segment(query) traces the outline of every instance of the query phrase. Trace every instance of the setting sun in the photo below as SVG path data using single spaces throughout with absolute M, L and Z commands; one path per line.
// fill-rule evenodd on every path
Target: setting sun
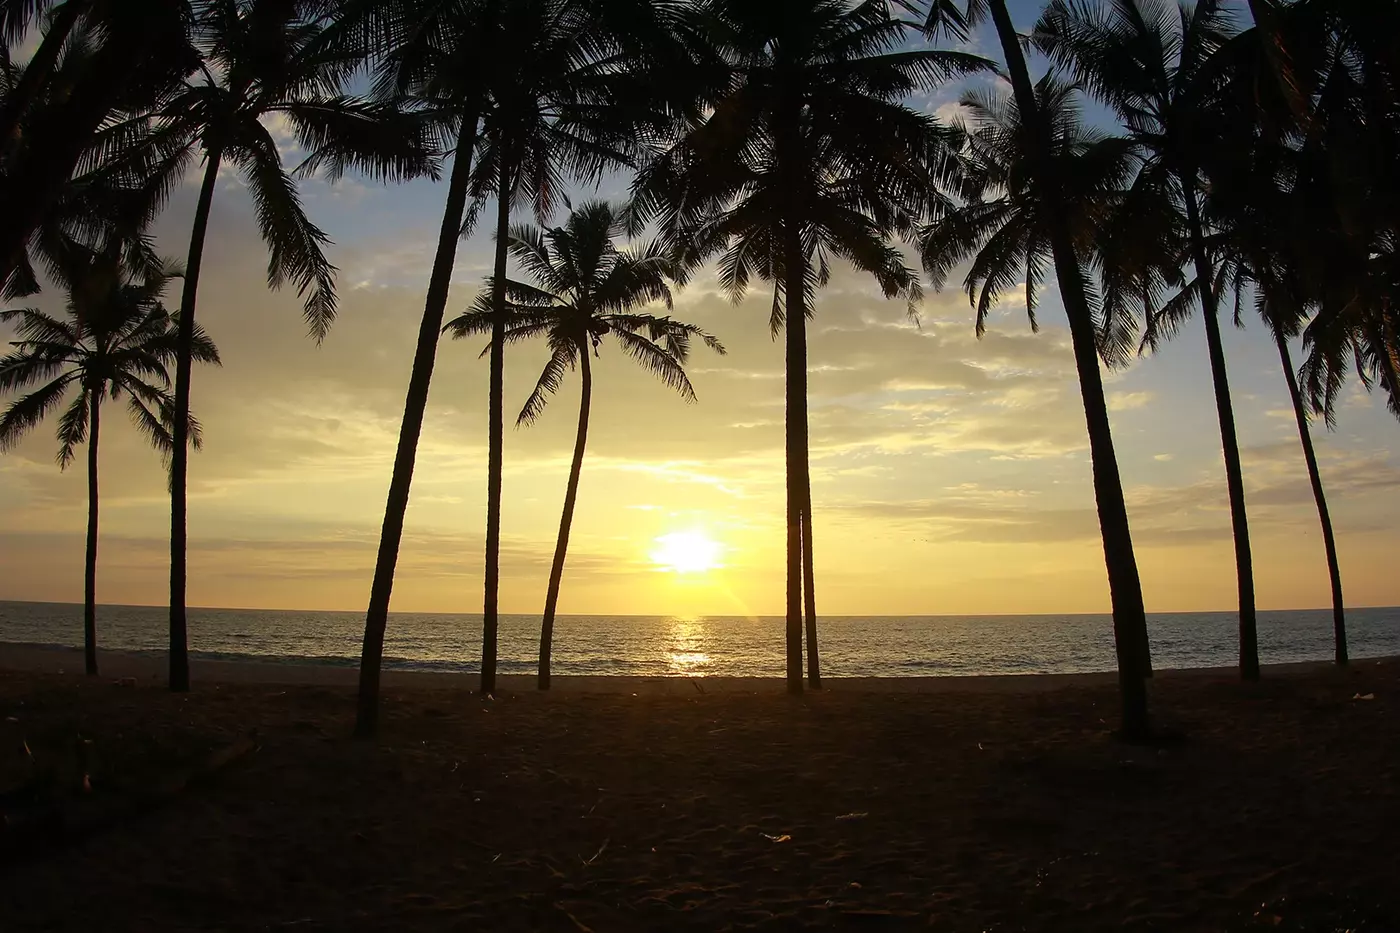
M 719 566 L 720 545 L 702 531 L 686 531 L 666 534 L 656 538 L 650 556 L 659 569 L 677 573 L 700 573 L 714 569 Z

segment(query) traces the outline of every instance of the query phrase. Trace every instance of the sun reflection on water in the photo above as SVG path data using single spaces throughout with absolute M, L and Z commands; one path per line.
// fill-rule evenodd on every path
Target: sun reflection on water
M 706 632 L 704 622 L 695 618 L 675 618 L 671 620 L 666 651 L 670 671 L 674 674 L 681 674 L 691 676 L 703 676 L 711 661 L 709 654 L 703 649 Z

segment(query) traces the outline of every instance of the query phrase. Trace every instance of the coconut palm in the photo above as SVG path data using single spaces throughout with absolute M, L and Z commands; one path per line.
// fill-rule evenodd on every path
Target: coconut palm
M 152 262 L 141 252 L 124 255 L 119 241 L 97 253 L 73 241 L 53 265 L 53 280 L 67 292 L 66 315 L 60 319 L 35 308 L 0 311 L 0 322 L 14 325 L 18 339 L 13 352 L 0 360 L 0 391 L 16 392 L 38 386 L 15 400 L 0 416 L 0 451 L 10 448 L 71 396 L 58 422 L 58 465 L 64 469 L 72 462 L 80 445 L 87 444 L 88 500 L 84 598 L 84 648 L 87 675 L 97 675 L 95 594 L 99 504 L 98 460 L 102 401 L 119 401 L 125 393 L 130 416 L 139 430 L 164 454 L 169 455 L 173 440 L 170 422 L 173 410 L 167 367 L 176 354 L 175 326 L 160 300 L 166 284 L 180 272 L 172 263 Z M 194 329 L 194 355 L 200 362 L 219 363 L 217 351 L 203 330 Z M 200 443 L 198 424 L 190 419 L 185 433 L 194 446 Z
M 0 201 L 4 206 L 0 229 L 0 282 L 8 279 L 33 231 L 44 222 L 60 193 L 91 146 L 93 135 L 120 115 L 147 110 L 197 66 L 197 58 L 188 40 L 191 15 L 189 0 L 146 0 L 136 3 L 113 0 L 69 0 L 57 7 L 34 57 L 14 81 L 0 105 L 1 150 Z M 87 32 L 92 45 L 88 63 L 59 94 L 54 85 L 64 45 L 77 32 Z M 19 0 L 0 11 L 0 26 L 8 42 L 22 36 L 37 12 L 54 5 L 42 0 Z M 22 122 L 25 129 L 21 138 L 15 132 Z
M 1345 231 L 1319 237 L 1319 231 L 1336 229 L 1336 209 L 1326 148 L 1326 130 L 1338 115 L 1310 116 L 1325 96 L 1336 106 L 1337 81 L 1320 62 L 1333 59 L 1315 37 L 1329 33 L 1325 22 L 1317 22 L 1312 11 L 1292 9 L 1279 16 L 1268 3 L 1257 3 L 1256 27 L 1238 36 L 1221 55 L 1232 92 L 1219 102 L 1232 110 L 1222 144 L 1212 150 L 1206 168 L 1210 182 L 1203 212 L 1213 220 L 1212 253 L 1220 258 L 1219 288 L 1233 287 L 1238 323 L 1244 294 L 1252 291 L 1256 308 L 1273 337 L 1283 369 L 1321 527 L 1333 605 L 1334 656 L 1338 664 L 1348 663 L 1344 600 L 1334 533 L 1309 425 L 1309 414 L 1288 345 L 1304 331 L 1336 273 L 1336 244 L 1345 241 Z
M 415 464 L 459 240 L 469 225 L 467 206 L 485 89 L 484 75 L 496 50 L 491 40 L 496 1 L 443 3 L 429 0 L 393 5 L 378 1 L 349 4 L 342 17 L 328 28 L 332 41 L 358 40 L 362 48 L 381 55 L 376 76 L 376 98 L 387 100 L 412 98 L 434 117 L 442 148 L 452 154 L 453 160 L 406 397 L 367 612 L 360 667 L 356 735 L 371 736 L 377 727 L 380 674 L 389 607 Z
M 1074 90 L 1047 76 L 1035 85 L 1004 0 L 969 0 L 965 7 L 948 0 L 940 0 L 930 9 L 926 29 L 962 35 L 989 13 L 993 19 L 1011 80 L 1011 99 L 973 95 L 963 102 L 971 109 L 975 127 L 969 138 L 970 179 L 967 204 L 952 209 L 923 232 L 920 245 L 926 270 L 937 285 L 964 259 L 973 259 L 965 284 L 978 310 L 979 327 L 998 296 L 1024 280 L 1029 311 L 1034 312 L 1036 288 L 1044 279 L 1048 259 L 1053 265 L 1068 319 L 1090 444 L 1096 501 L 1110 586 L 1122 705 L 1122 734 L 1137 738 L 1150 732 L 1145 679 L 1150 669 L 1144 604 L 1100 370 L 1101 354 L 1108 363 L 1118 363 L 1133 343 L 1105 325 L 1099 298 L 1086 269 L 1095 242 L 1133 172 L 1133 143 L 1087 130 L 1080 119 Z
M 146 262 L 155 262 L 144 232 L 162 208 L 188 163 L 196 142 L 162 127 L 150 111 L 124 117 L 93 133 L 71 176 L 60 187 L 49 209 L 27 240 L 3 286 L 3 296 L 10 301 L 40 292 L 36 268 L 45 267 L 59 276 L 55 268 L 70 251 L 73 241 L 98 249 L 121 237 L 126 250 L 147 251 Z M 61 57 L 16 122 L 17 139 L 27 138 L 33 124 L 70 93 L 92 66 L 99 46 L 95 28 L 85 22 L 68 32 Z
M 326 42 L 322 35 L 328 25 L 322 0 L 211 0 L 200 9 L 195 38 L 204 56 L 200 80 L 191 82 L 163 108 L 160 116 L 179 132 L 198 139 L 204 153 L 204 171 L 193 224 L 179 318 L 180 340 L 175 379 L 175 442 L 172 459 L 170 642 L 170 688 L 179 691 L 189 688 L 185 603 L 187 451 L 181 436 L 189 407 L 193 330 L 205 236 L 221 166 L 237 167 L 245 179 L 269 254 L 268 283 L 273 289 L 290 282 L 302 297 L 311 335 L 320 340 L 336 314 L 334 268 L 323 252 L 329 238 L 308 219 L 277 143 L 263 121 L 282 120 L 309 155 L 299 168 L 302 174 L 323 170 L 332 179 L 351 167 L 380 180 L 399 179 L 437 171 L 424 138 L 425 124 L 402 115 L 392 104 L 344 96 L 339 89 L 363 63 L 361 55 Z
M 1207 246 L 1208 225 L 1201 212 L 1204 189 L 1203 165 L 1226 136 L 1225 109 L 1214 106 L 1218 54 L 1234 35 L 1232 15 L 1221 0 L 1114 0 L 1095 4 L 1082 0 L 1051 0 L 1034 29 L 1035 43 L 1054 62 L 1067 68 L 1092 94 L 1113 108 L 1144 157 L 1133 187 L 1132 214 L 1137 214 L 1146 198 L 1162 202 L 1155 209 L 1169 213 L 1184 235 L 1184 247 L 1196 277 L 1188 288 L 1202 311 L 1224 461 L 1235 552 L 1239 606 L 1239 669 L 1244 680 L 1259 678 L 1256 610 L 1252 560 L 1240 454 L 1219 319 L 1216 263 Z M 1155 313 L 1150 320 L 1150 343 L 1177 329 L 1192 303 L 1173 301 L 1171 317 Z M 1157 260 L 1174 264 L 1174 250 L 1165 250 Z
M 666 238 L 686 250 L 692 263 L 720 254 L 720 282 L 737 302 L 755 277 L 774 284 L 773 332 L 785 331 L 787 502 L 786 658 L 788 690 L 802 692 L 803 620 L 806 613 L 810 683 L 820 685 L 812 572 L 813 529 L 808 458 L 806 318 L 815 310 L 815 292 L 826 282 L 833 257 L 875 277 L 888 297 L 919 298 L 919 278 L 890 239 L 911 232 L 950 163 L 937 123 L 902 103 L 909 94 L 988 66 L 985 60 L 965 53 L 905 48 L 916 26 L 898 15 L 910 6 L 873 0 L 853 4 L 828 0 L 706 0 L 700 4 L 703 41 L 718 55 L 722 79 L 711 93 L 709 118 L 691 123 L 664 155 L 641 171 L 635 185 L 634 226 L 657 222 Z
M 606 336 L 614 337 L 623 352 L 689 401 L 696 397 L 684 368 L 693 338 L 719 353 L 725 352 L 719 340 L 696 326 L 636 310 L 657 301 L 672 309 L 672 295 L 668 280 L 680 277 L 676 265 L 655 243 L 620 250 L 615 242 L 624 229 L 620 210 L 605 202 L 594 200 L 572 211 L 565 225 L 544 231 L 532 226 L 517 226 L 510 232 L 509 252 L 533 283 L 506 282 L 509 318 L 505 333 L 507 343 L 535 337 L 545 337 L 552 353 L 517 419 L 517 426 L 533 424 L 562 385 L 566 371 L 580 370 L 581 392 L 576 438 L 542 619 L 538 675 L 539 690 L 549 689 L 553 628 L 587 439 L 592 397 L 592 359 Z M 480 296 L 470 310 L 449 323 L 446 329 L 456 337 L 492 332 L 495 321 L 490 290 Z
M 660 59 L 641 53 L 635 37 L 663 35 L 665 5 L 635 4 L 631 22 L 621 23 L 614 4 L 550 0 L 501 0 L 491 40 L 501 52 L 487 75 L 480 152 L 472 189 L 479 200 L 494 199 L 496 240 L 491 301 L 495 316 L 489 345 L 488 476 L 483 615 L 483 639 L 480 691 L 488 696 L 495 690 L 497 642 L 503 434 L 503 386 L 505 334 L 508 323 L 507 266 L 512 205 L 528 205 L 541 224 L 553 211 L 565 179 L 596 181 L 610 168 L 633 166 L 670 118 L 672 84 L 655 66 Z

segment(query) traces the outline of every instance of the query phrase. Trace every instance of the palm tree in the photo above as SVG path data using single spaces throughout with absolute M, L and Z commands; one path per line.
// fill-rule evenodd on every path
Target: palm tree
M 0 391 L 19 391 L 38 385 L 14 401 L 0 417 L 0 452 L 11 447 L 77 390 L 58 421 L 58 464 L 64 469 L 74 460 L 76 447 L 86 442 L 88 459 L 88 517 L 85 564 L 84 635 L 86 674 L 97 675 L 95 596 L 99 506 L 98 469 L 101 406 L 104 399 L 119 400 L 124 392 L 132 422 L 164 454 L 169 454 L 173 440 L 170 423 L 173 408 L 167 366 L 176 353 L 175 326 L 160 300 L 168 281 L 180 273 L 171 263 L 150 263 L 143 253 L 123 255 L 120 242 L 97 253 L 73 241 L 54 265 L 54 281 L 68 293 L 66 318 L 57 318 L 35 308 L 0 311 L 0 323 L 14 323 L 18 338 L 14 351 L 0 361 Z M 204 331 L 194 330 L 194 355 L 202 362 L 219 363 L 217 351 Z M 196 448 L 200 441 L 198 424 L 191 419 L 185 433 Z
M 820 686 L 812 573 L 813 531 L 808 454 L 806 318 L 814 311 L 815 291 L 827 281 L 832 256 L 874 276 L 888 297 L 919 298 L 919 279 L 889 238 L 911 231 L 951 164 L 936 122 L 902 103 L 910 93 L 988 66 L 983 58 L 956 52 L 904 49 L 916 25 L 896 15 L 909 5 L 872 0 L 853 4 L 828 0 L 707 0 L 699 5 L 703 39 L 718 57 L 722 79 L 710 93 L 708 119 L 690 123 L 672 147 L 639 174 L 635 186 L 634 227 L 658 221 L 667 240 L 685 249 L 692 263 L 720 253 L 720 281 L 735 301 L 741 300 L 753 276 L 774 283 L 773 334 L 785 330 L 787 525 L 786 654 L 788 691 L 802 692 L 803 618 L 806 610 L 811 685 Z
M 494 15 L 500 0 L 455 3 L 409 2 L 397 8 L 378 1 L 353 4 L 330 30 L 333 38 L 362 29 L 368 36 L 365 45 L 384 54 L 377 73 L 376 98 L 391 100 L 405 98 L 420 101 L 424 109 L 435 116 L 442 148 L 452 153 L 453 160 L 399 434 L 367 612 L 360 667 L 356 734 L 368 738 L 377 728 L 380 673 L 392 589 L 416 459 L 459 240 L 469 225 L 467 207 L 485 89 L 484 74 L 490 67 Z
M 12 86 L 1 105 L 4 133 L 0 202 L 5 206 L 0 227 L 0 282 L 8 279 L 33 231 L 42 224 L 100 128 L 119 115 L 147 110 L 197 66 L 197 58 L 187 38 L 191 17 L 189 0 L 143 0 L 139 3 L 110 0 L 70 0 L 58 7 L 34 59 Z M 88 64 L 60 94 L 54 93 L 55 68 L 65 40 L 84 23 L 95 40 Z M 18 0 L 2 4 L 0 24 L 7 39 L 22 35 L 33 13 L 54 5 L 42 0 Z M 24 121 L 23 138 L 15 138 L 15 129 Z
M 179 319 L 179 345 L 175 381 L 175 442 L 172 459 L 170 642 L 170 688 L 179 692 L 189 688 L 185 606 L 187 452 L 182 435 L 190 404 L 190 383 L 196 303 L 205 237 L 220 168 L 226 163 L 242 170 L 269 253 L 268 284 L 275 289 L 290 281 L 304 300 L 305 317 L 316 340 L 323 338 L 335 315 L 334 268 L 323 253 L 329 239 L 305 215 L 292 175 L 285 168 L 276 142 L 261 121 L 269 116 L 284 119 L 309 154 L 299 169 L 304 174 L 323 168 L 332 179 L 351 167 L 383 181 L 436 172 L 423 135 L 427 126 L 400 113 L 393 105 L 343 96 L 339 90 L 364 59 L 327 43 L 322 35 L 327 26 L 321 0 L 209 0 L 197 21 L 196 39 L 204 54 L 200 81 L 191 82 L 160 114 L 177 131 L 198 139 L 204 151 L 204 173 L 193 224 Z
M 623 25 L 607 3 L 582 3 L 571 0 L 510 0 L 499 5 L 495 31 L 489 38 L 500 52 L 485 78 L 487 93 L 482 125 L 481 152 L 472 188 L 478 200 L 493 198 L 496 204 L 495 251 L 491 301 L 494 315 L 490 344 L 488 476 L 483 615 L 483 639 L 480 691 L 487 696 L 494 692 L 496 675 L 503 434 L 503 384 L 505 335 L 509 317 L 506 289 L 511 209 L 514 202 L 528 203 L 542 224 L 561 195 L 560 187 L 566 176 L 581 181 L 597 180 L 609 168 L 634 165 L 648 143 L 669 120 L 668 83 L 650 84 L 658 75 L 654 59 L 639 54 L 636 37 L 664 34 L 656 15 L 664 6 L 636 5 L 636 21 Z
M 1098 297 L 1084 266 L 1100 229 L 1132 175 L 1133 143 L 1086 130 L 1079 118 L 1073 89 L 1047 77 L 1033 85 L 1019 38 L 1003 0 L 970 0 L 965 9 L 948 0 L 938 0 L 929 12 L 926 28 L 966 37 L 968 29 L 990 12 L 1010 75 L 1013 95 L 1010 101 L 973 95 L 965 100 L 978 124 L 969 138 L 970 179 L 967 204 L 953 208 L 925 230 L 920 243 L 925 267 L 937 285 L 964 259 L 973 258 L 966 282 L 970 298 L 977 295 L 979 327 L 996 298 L 1024 277 L 1028 310 L 1033 313 L 1036 287 L 1044 280 L 1047 257 L 1052 261 L 1067 314 L 1089 437 L 1096 499 L 1111 595 L 1122 707 L 1122 735 L 1137 739 L 1150 733 L 1145 679 L 1150 669 L 1145 610 L 1099 365 L 1101 354 L 1114 364 L 1126 350 L 1122 339 L 1106 339 Z
M 581 391 L 577 432 L 542 620 L 538 676 L 538 689 L 549 690 L 553 628 L 588 433 L 592 394 L 592 360 L 604 338 L 611 335 L 625 353 L 690 402 L 696 396 L 684 369 L 692 339 L 697 338 L 720 355 L 726 351 L 717 339 L 696 326 L 634 310 L 659 300 L 672 309 L 672 294 L 667 280 L 679 278 L 677 266 L 655 243 L 627 250 L 617 248 L 615 240 L 623 231 L 622 213 L 606 202 L 594 200 L 572 211 L 565 225 L 544 231 L 532 226 L 518 226 L 511 231 L 509 250 L 520 269 L 536 283 L 506 282 L 509 320 L 505 333 L 507 343 L 543 335 L 552 353 L 517 419 L 517 426 L 533 424 L 562 384 L 566 370 L 580 369 Z M 496 320 L 490 290 L 467 312 L 448 323 L 446 330 L 458 338 L 492 331 Z
M 148 264 L 156 261 L 144 232 L 166 203 L 169 194 L 186 167 L 195 145 L 194 141 L 166 131 L 149 111 L 114 121 L 92 135 L 71 176 L 59 188 L 47 213 L 30 235 L 3 284 L 3 296 L 10 301 L 40 292 L 36 266 L 55 270 L 75 241 L 97 250 L 119 238 L 126 250 L 145 251 Z M 27 138 L 32 124 L 70 93 L 92 66 L 98 45 L 93 28 L 85 24 L 68 30 L 61 58 L 51 66 L 49 79 L 34 94 L 16 121 L 17 139 Z
M 1289 341 L 1300 336 L 1317 306 L 1327 276 L 1319 272 L 1318 230 L 1331 227 L 1332 200 L 1313 183 L 1317 173 L 1307 167 L 1320 161 L 1324 121 L 1310 119 L 1313 49 L 1295 49 L 1261 27 L 1263 23 L 1232 41 L 1232 79 L 1226 86 L 1238 89 L 1228 135 L 1206 165 L 1210 183 L 1204 212 L 1213 219 L 1212 252 L 1221 258 L 1217 292 L 1231 286 L 1235 294 L 1235 319 L 1239 323 L 1244 293 L 1252 290 L 1257 311 L 1273 337 L 1288 388 L 1321 527 L 1332 598 L 1335 661 L 1340 665 L 1348 662 L 1344 599 L 1334 533 L 1309 426 L 1309 416 L 1289 349 Z M 1263 5 L 1260 10 L 1275 30 L 1299 25 L 1293 15 L 1280 19 Z M 1254 88 L 1283 89 L 1276 98 L 1260 100 Z M 1316 25 L 1305 27 L 1304 34 L 1315 34 Z
M 1203 165 L 1227 135 L 1221 120 L 1226 111 L 1214 106 L 1216 56 L 1232 37 L 1232 16 L 1220 0 L 1117 0 L 1092 4 L 1084 0 L 1051 0 L 1034 30 L 1036 45 L 1056 63 L 1068 68 L 1089 91 L 1115 109 L 1144 158 L 1133 187 L 1144 196 L 1131 198 L 1135 214 L 1146 198 L 1156 198 L 1185 234 L 1185 246 L 1196 277 L 1188 289 L 1202 308 L 1226 475 L 1235 552 L 1239 603 L 1239 668 L 1244 680 L 1259 679 L 1255 589 L 1240 455 L 1220 326 L 1216 264 L 1207 245 L 1208 227 L 1202 216 Z M 1172 302 L 1173 319 L 1151 314 L 1148 337 L 1153 345 L 1161 335 L 1155 324 L 1174 331 L 1189 303 Z M 1165 250 L 1156 261 L 1175 264 L 1175 250 Z

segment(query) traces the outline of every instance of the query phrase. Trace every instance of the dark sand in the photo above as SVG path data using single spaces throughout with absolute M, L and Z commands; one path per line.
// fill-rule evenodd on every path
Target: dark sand
M 507 678 L 494 702 L 466 695 L 469 677 L 389 675 L 380 740 L 351 741 L 353 670 L 196 662 L 196 692 L 178 697 L 158 688 L 152 659 L 104 654 L 104 678 L 82 679 L 78 654 L 4 645 L 0 650 L 0 792 L 24 773 L 23 741 L 46 762 L 61 764 L 79 734 L 88 739 L 94 796 L 153 781 L 255 730 L 257 751 L 166 802 L 87 838 L 0 861 L 0 930 L 505 931 L 804 929 L 995 931 L 1400 931 L 1400 660 L 1269 668 L 1263 684 L 1241 685 L 1227 672 L 1164 672 L 1151 687 L 1158 718 L 1184 733 L 1184 740 L 1158 747 L 1127 747 L 1111 739 L 1117 704 L 1112 675 L 835 681 L 826 692 L 790 699 L 770 680 L 670 681 L 563 677 L 549 696 Z

